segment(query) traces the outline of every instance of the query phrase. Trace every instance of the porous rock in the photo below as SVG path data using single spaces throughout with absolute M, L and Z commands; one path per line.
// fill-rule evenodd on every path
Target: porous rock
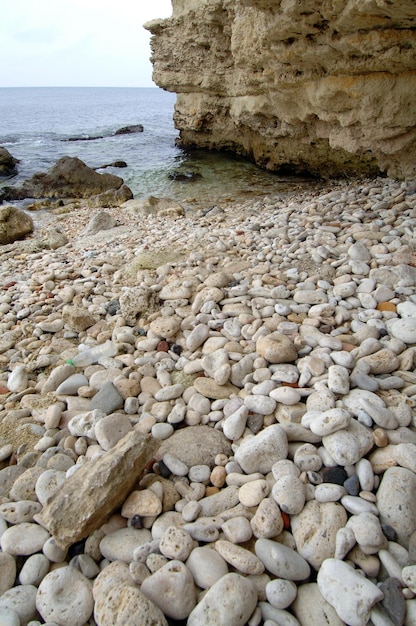
M 152 437 L 133 431 L 123 437 L 116 446 L 101 456 L 94 458 L 69 477 L 40 513 L 38 519 L 51 533 L 60 547 L 66 548 L 76 541 L 88 535 L 102 524 L 111 512 L 122 504 L 158 448 L 158 444 Z
M 0 207 L 0 244 L 7 244 L 23 238 L 26 235 L 33 232 L 34 227 L 32 218 L 19 208 L 12 206 Z

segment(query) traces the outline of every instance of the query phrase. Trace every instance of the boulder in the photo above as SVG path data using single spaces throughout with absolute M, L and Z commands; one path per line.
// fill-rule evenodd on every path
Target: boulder
M 11 206 L 0 207 L 0 244 L 7 244 L 23 238 L 27 234 L 32 233 L 34 228 L 32 218 L 19 208 Z
M 186 215 L 183 207 L 179 203 L 172 199 L 168 198 L 159 198 L 154 196 L 150 196 L 144 200 L 135 200 L 126 204 L 126 208 L 131 210 L 135 214 L 146 216 L 151 215 L 156 215 L 170 217 L 182 217 Z
M 10 177 L 16 175 L 17 171 L 16 166 L 19 160 L 13 157 L 6 148 L 0 146 L 0 177 Z
M 122 178 L 107 173 L 101 174 L 89 167 L 81 160 L 75 157 L 64 156 L 58 160 L 52 168 L 44 173 L 37 173 L 27 180 L 19 187 L 8 187 L 3 190 L 4 199 L 45 198 L 89 198 L 108 191 L 121 189 L 124 183 Z M 125 190 L 123 194 L 132 197 L 131 190 L 129 195 Z
M 92 216 L 92 217 L 85 228 L 82 232 L 82 235 L 93 235 L 103 230 L 107 230 L 113 228 L 117 225 L 117 221 L 108 213 L 104 211 L 101 211 Z
M 143 132 L 144 128 L 143 129 L 143 125 L 139 124 L 135 125 L 129 125 L 122 127 L 115 131 L 114 135 L 122 135 L 136 133 Z
M 116 189 L 110 189 L 99 194 L 93 196 L 88 199 L 88 206 L 93 207 L 117 207 L 127 201 L 132 199 L 133 197 L 132 191 L 130 189 L 127 185 L 123 184 L 120 188 Z
M 109 451 L 85 464 L 76 472 L 66 479 L 57 492 L 49 499 L 36 520 L 53 535 L 57 544 L 64 549 L 79 540 L 87 536 L 105 522 L 112 512 L 122 504 L 139 479 L 158 448 L 159 443 L 150 436 L 134 431 L 128 433 Z

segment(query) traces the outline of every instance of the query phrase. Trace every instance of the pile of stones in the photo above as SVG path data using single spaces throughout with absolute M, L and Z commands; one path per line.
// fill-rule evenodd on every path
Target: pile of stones
M 145 231 L 141 222 L 81 237 L 56 250 L 37 252 L 24 241 L 3 248 L 1 266 L 0 421 L 0 622 L 6 625 L 113 626 L 122 624 L 212 626 L 406 625 L 416 624 L 416 375 L 414 370 L 416 349 L 416 183 L 378 179 L 335 184 L 332 189 L 266 198 L 176 219 L 149 215 Z M 120 450 L 134 440 L 149 450 L 136 475 L 122 466 Z M 120 486 L 109 490 L 111 514 L 92 516 L 100 499 L 97 476 L 104 487 L 117 478 Z M 102 468 L 117 456 L 116 470 L 105 475 Z

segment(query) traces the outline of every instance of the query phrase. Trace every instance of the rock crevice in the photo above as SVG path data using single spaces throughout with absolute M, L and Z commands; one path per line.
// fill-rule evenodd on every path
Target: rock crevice
M 155 82 L 163 88 L 178 93 L 174 120 L 184 145 L 231 151 L 249 157 L 262 166 L 275 171 L 287 170 L 307 172 L 321 176 L 367 174 L 381 171 L 398 178 L 413 178 L 416 172 L 416 107 L 413 96 L 416 86 L 416 6 L 412 1 L 338 0 L 299 0 L 172 0 L 173 14 L 170 19 L 149 21 L 145 26 L 152 32 L 152 58 Z

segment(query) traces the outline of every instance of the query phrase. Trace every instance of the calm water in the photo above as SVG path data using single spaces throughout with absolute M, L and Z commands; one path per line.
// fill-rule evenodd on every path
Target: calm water
M 119 160 L 127 161 L 128 167 L 123 169 L 109 168 L 105 170 L 122 177 L 138 199 L 145 198 L 150 195 L 171 197 L 183 202 L 188 207 L 205 205 L 211 206 L 216 203 L 230 199 L 242 199 L 283 190 L 281 179 L 258 168 L 252 164 L 237 160 L 227 155 L 200 151 L 189 154 L 174 145 L 178 134 L 173 125 L 173 111 L 176 95 L 156 88 L 0 88 L 0 145 L 6 147 L 12 155 L 20 160 L 18 176 L 8 180 L 5 184 L 16 184 L 40 171 L 47 171 L 62 155 L 77 156 L 90 166 L 95 168 Z M 114 136 L 114 132 L 121 127 L 141 123 L 145 132 Z M 191 182 L 181 182 L 170 179 L 177 172 L 198 174 L 197 179 Z M 99 137 L 103 137 L 86 141 L 66 141 L 74 137 Z

